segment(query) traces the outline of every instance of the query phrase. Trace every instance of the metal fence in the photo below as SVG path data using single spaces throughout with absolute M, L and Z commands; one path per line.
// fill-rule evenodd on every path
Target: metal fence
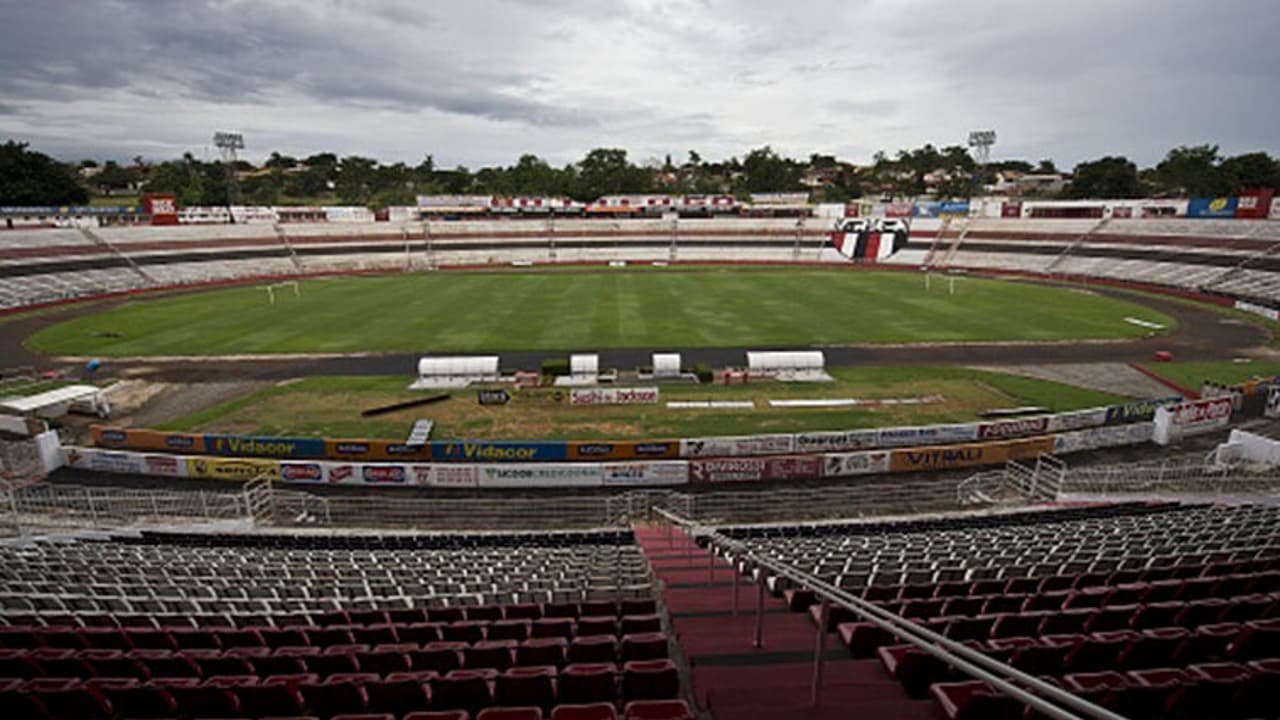
M 39 528 L 109 528 L 148 523 L 211 521 L 246 518 L 250 516 L 243 492 L 174 491 L 150 490 L 97 486 L 83 486 L 37 483 L 21 486 L 9 484 L 0 487 L 0 528 L 13 534 Z
M 1064 474 L 1060 493 L 1072 495 L 1107 496 L 1134 495 L 1169 495 L 1217 497 L 1269 495 L 1280 493 L 1280 467 L 1242 463 L 1216 464 L 1202 454 L 1171 458 L 1156 462 L 1090 466 L 1072 468 Z

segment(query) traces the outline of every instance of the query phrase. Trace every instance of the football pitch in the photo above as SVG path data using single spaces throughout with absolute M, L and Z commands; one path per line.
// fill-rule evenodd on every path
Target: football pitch
M 139 300 L 48 326 L 26 340 L 31 349 L 52 354 L 113 356 L 214 355 L 273 353 L 463 352 L 632 348 L 671 349 L 699 347 L 756 348 L 873 343 L 1048 341 L 1137 338 L 1177 325 L 1173 318 L 1137 304 L 1079 289 L 983 278 L 933 276 L 928 290 L 920 273 L 781 268 L 625 269 L 556 271 L 443 272 L 302 280 L 300 297 L 277 290 L 275 304 L 269 304 L 265 286 L 246 286 Z

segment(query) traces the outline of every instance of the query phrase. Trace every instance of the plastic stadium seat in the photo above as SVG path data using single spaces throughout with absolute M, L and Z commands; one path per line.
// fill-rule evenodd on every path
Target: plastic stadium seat
M 110 704 L 115 714 L 121 717 L 144 719 L 173 717 L 177 712 L 177 703 L 169 692 L 162 687 L 153 685 L 145 685 L 134 681 L 125 683 L 105 685 L 100 688 L 99 692 Z
M 423 645 L 432 642 L 440 641 L 442 637 L 439 623 L 416 622 L 397 627 L 397 634 L 402 642 Z
M 45 683 L 33 688 L 30 694 L 45 708 L 50 718 L 73 720 L 110 720 L 113 714 L 113 710 L 107 701 L 102 699 L 81 682 L 70 679 L 60 683 Z
M 47 648 L 76 649 L 83 649 L 87 647 L 86 640 L 82 633 L 72 628 L 58 627 L 60 628 L 45 628 L 40 634 L 40 640 L 43 646 Z
M 173 628 L 170 633 L 178 648 L 183 650 L 204 649 L 221 649 L 221 645 L 215 633 L 208 629 L 202 628 Z
M 1088 619 L 1098 611 L 1093 608 L 1084 607 L 1067 609 L 1048 615 L 1042 619 L 1037 629 L 1038 635 L 1047 635 L 1083 632 Z
M 541 618 L 575 618 L 579 616 L 579 608 L 577 603 L 546 603 L 541 606 Z
M 462 669 L 453 671 L 431 682 L 432 707 L 445 710 L 466 710 L 473 714 L 494 703 L 489 682 L 491 674 L 480 670 Z
M 530 637 L 530 620 L 504 620 L 489 623 L 485 637 L 489 640 L 509 640 L 522 641 Z M 610 617 L 611 622 L 615 621 Z
M 1236 717 L 1242 708 L 1234 705 L 1235 698 L 1249 690 L 1252 683 L 1252 675 L 1246 667 L 1233 663 L 1215 663 L 1190 666 L 1187 671 L 1192 680 L 1183 686 L 1170 702 L 1171 716 L 1185 718 Z
M 655 614 L 657 611 L 657 602 L 652 598 L 631 598 L 622 600 L 619 612 L 622 616 L 635 615 Z
M 361 673 L 372 673 L 382 676 L 395 672 L 406 672 L 414 669 L 408 653 L 417 647 L 412 645 L 393 645 L 378 646 L 370 650 L 354 653 Z
M 299 627 L 280 628 L 276 627 L 268 627 L 259 629 L 259 634 L 266 646 L 272 649 L 289 646 L 304 646 L 308 644 L 307 636 L 303 629 Z
M 444 711 L 426 711 L 412 712 L 403 716 L 402 720 L 470 720 L 470 716 L 468 712 L 464 710 L 446 710 Z
M 388 621 L 400 627 L 406 625 L 426 622 L 427 618 L 426 608 L 415 607 L 413 608 L 395 608 L 387 611 Z
M 238 647 L 264 647 L 263 639 L 256 628 L 224 628 L 214 631 L 223 649 L 228 649 Z
M 555 681 L 557 674 L 557 669 L 551 665 L 541 667 L 518 667 L 509 669 L 497 678 L 495 685 L 495 703 L 504 706 L 535 706 L 549 712 L 557 701 Z
M 1178 649 L 1192 634 L 1184 628 L 1171 627 L 1145 630 L 1119 653 L 1116 662 L 1118 667 L 1133 669 L 1153 668 L 1167 666 Z
M 532 638 L 520 643 L 517 647 L 515 653 L 515 665 L 520 666 L 537 666 L 550 665 L 562 668 L 566 663 L 567 641 L 563 638 Z
M 84 640 L 86 649 L 110 649 L 124 651 L 134 649 L 124 631 L 118 628 L 95 627 L 80 629 L 80 634 Z
M 31 658 L 29 650 L 9 649 L 0 649 L 0 678 L 13 679 L 27 679 L 36 677 L 44 674 L 40 666 Z
M 1254 660 L 1280 657 L 1280 624 L 1275 624 L 1260 622 L 1249 622 L 1243 624 L 1239 633 L 1229 644 L 1226 649 L 1225 656 L 1236 661 Z
M 177 645 L 169 631 L 151 628 L 131 628 L 124 631 L 132 648 L 147 649 L 174 650 L 178 649 Z
M 659 659 L 668 657 L 668 646 L 667 637 L 661 633 L 642 633 L 631 635 L 626 635 L 621 638 L 619 653 L 622 661 Z
M 955 683 L 937 683 L 931 687 L 930 693 L 940 705 L 948 720 L 1021 720 L 1024 713 L 1024 707 L 1019 701 L 993 692 L 989 686 L 979 680 Z
M 268 680 L 244 685 L 236 688 L 243 714 L 253 717 L 278 717 L 305 714 L 302 696 L 298 689 L 284 683 L 273 683 Z
M 28 657 L 42 669 L 42 677 L 86 679 L 93 676 L 93 669 L 77 656 L 80 651 L 65 649 L 43 648 L 28 652 Z
M 543 720 L 543 711 L 537 707 L 494 707 L 484 709 L 477 715 L 475 720 Z
M 0 680 L 0 707 L 4 708 L 6 717 L 16 720 L 46 720 L 47 712 L 43 705 L 28 692 L 23 681 L 13 678 Z
M 436 672 L 424 672 L 396 673 L 381 680 L 372 680 L 364 683 L 363 688 L 366 696 L 369 711 L 389 713 L 398 716 L 431 707 L 431 697 L 429 683 L 437 677 Z
M 468 606 L 463 608 L 464 618 L 469 621 L 477 621 L 490 622 L 500 620 L 503 616 L 501 607 L 497 605 L 476 605 L 474 606 Z
M 571 704 L 581 704 L 614 701 L 617 695 L 616 686 L 617 666 L 609 663 L 567 665 L 560 673 L 558 689 L 560 702 Z
M 308 712 L 321 717 L 326 717 L 330 715 L 363 713 L 369 710 L 366 694 L 363 688 L 366 682 L 376 681 L 378 676 L 370 674 L 333 675 L 322 681 L 318 680 L 297 685 Z
M 400 643 L 396 627 L 385 623 L 381 624 L 353 627 L 351 631 L 355 644 L 366 644 L 373 646 Z
M 578 611 L 576 617 L 591 616 L 618 615 L 619 609 L 618 604 L 611 600 L 587 600 L 578 604 Z
M 322 678 L 336 674 L 361 672 L 355 653 L 368 649 L 367 646 L 336 645 L 321 648 L 319 654 L 305 657 L 305 662 L 308 672 L 313 672 Z
M 95 677 L 114 678 L 135 678 L 145 680 L 150 676 L 145 666 L 134 659 L 126 656 L 122 651 L 113 649 L 90 649 L 77 652 L 77 657 L 83 662 L 90 667 Z
M 887 672 L 901 684 L 908 695 L 917 699 L 928 698 L 929 685 L 945 680 L 948 672 L 948 664 L 912 645 L 895 645 L 878 648 L 877 653 Z
M 1062 674 L 1066 657 L 1072 649 L 1073 645 L 1069 643 L 1042 639 L 1042 641 L 1028 646 L 1016 649 L 1012 654 L 1008 662 L 1011 666 L 1028 674 L 1039 676 L 1058 676 Z
M 693 720 L 694 716 L 687 704 L 682 700 L 638 700 L 627 703 L 624 709 L 624 720 Z
M 1064 670 L 1069 673 L 1087 673 L 1115 667 L 1116 657 L 1138 635 L 1130 631 L 1118 631 L 1120 632 L 1096 633 L 1086 636 L 1083 642 L 1078 644 L 1069 652 L 1064 660 Z
M 303 628 L 302 632 L 306 636 L 309 645 L 323 648 L 336 645 L 349 645 L 355 643 L 349 626 L 341 625 Z
M 666 699 L 678 697 L 679 691 L 679 673 L 674 663 L 667 659 L 626 662 L 622 670 L 622 697 L 627 700 L 650 699 Z
M 484 633 L 487 623 L 482 621 L 469 621 L 463 620 L 442 625 L 442 636 L 445 641 L 457 641 L 471 643 L 484 639 Z
M 397 720 L 395 715 L 384 713 L 344 713 L 344 714 L 332 716 L 329 720 Z
M 463 608 L 454 606 L 455 607 L 434 607 L 428 609 L 428 621 L 438 623 L 451 623 L 464 620 L 465 616 Z
M 647 615 L 631 615 L 622 617 L 620 623 L 619 634 L 625 635 L 630 634 L 660 632 L 662 629 L 660 617 L 655 614 L 649 614 Z
M 363 626 L 387 624 L 389 619 L 386 611 L 381 609 L 348 609 L 347 614 L 350 626 Z
M 583 636 L 579 635 L 571 641 L 568 648 L 567 661 L 571 663 L 609 663 L 618 661 L 617 637 L 611 635 L 599 635 Z
M 551 713 L 550 720 L 617 720 L 617 711 L 612 703 L 594 703 L 592 704 L 564 704 L 556 706 Z
M 408 653 L 413 671 L 431 670 L 441 674 L 463 667 L 462 651 L 467 647 L 464 643 L 442 641 L 427 644 L 421 649 Z
M 518 642 L 511 640 L 484 640 L 475 642 L 470 647 L 463 651 L 464 661 L 464 666 L 468 668 L 491 668 L 502 671 L 511 667 L 514 662 L 514 652 Z
M 523 603 L 521 604 L 512 604 L 502 606 L 503 616 L 506 620 L 532 620 L 542 618 L 542 607 L 534 603 Z
M 612 616 L 596 616 L 594 617 L 582 617 L 578 619 L 576 632 L 578 636 L 588 635 L 616 635 L 618 631 L 619 622 L 617 618 Z
M 576 621 L 568 618 L 551 618 L 545 617 L 531 622 L 531 638 L 559 637 L 568 639 L 573 637 L 576 633 Z

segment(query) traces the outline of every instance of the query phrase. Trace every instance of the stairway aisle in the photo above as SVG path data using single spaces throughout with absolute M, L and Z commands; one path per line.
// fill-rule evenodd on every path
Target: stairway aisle
M 828 635 L 821 703 L 817 708 L 809 707 L 816 630 L 805 614 L 788 612 L 783 602 L 766 594 L 762 648 L 752 648 L 756 601 L 755 586 L 743 581 L 738 584 L 739 614 L 732 615 L 732 578 L 730 568 L 720 560 L 713 565 L 710 554 L 678 532 L 670 538 L 664 528 L 645 526 L 636 528 L 637 541 L 663 585 L 663 598 L 675 633 L 692 673 L 691 683 L 696 703 L 717 720 L 806 718 L 816 720 L 856 717 L 901 720 L 941 717 L 934 702 L 911 700 L 876 660 L 851 659 L 835 634 Z

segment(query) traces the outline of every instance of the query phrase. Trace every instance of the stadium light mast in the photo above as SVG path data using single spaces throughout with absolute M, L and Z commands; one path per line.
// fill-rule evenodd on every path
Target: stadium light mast
M 996 143 L 996 132 L 992 130 L 977 130 L 969 132 L 968 143 L 977 165 L 973 179 L 973 190 L 971 194 L 976 195 L 979 188 L 980 179 L 985 175 L 985 169 L 989 162 L 991 147 Z
M 244 149 L 245 145 L 243 133 L 233 132 L 216 131 L 213 137 L 214 144 L 219 150 L 222 162 L 226 171 L 227 193 L 228 207 L 241 204 L 239 188 L 235 172 L 235 166 L 238 161 L 238 151 Z

